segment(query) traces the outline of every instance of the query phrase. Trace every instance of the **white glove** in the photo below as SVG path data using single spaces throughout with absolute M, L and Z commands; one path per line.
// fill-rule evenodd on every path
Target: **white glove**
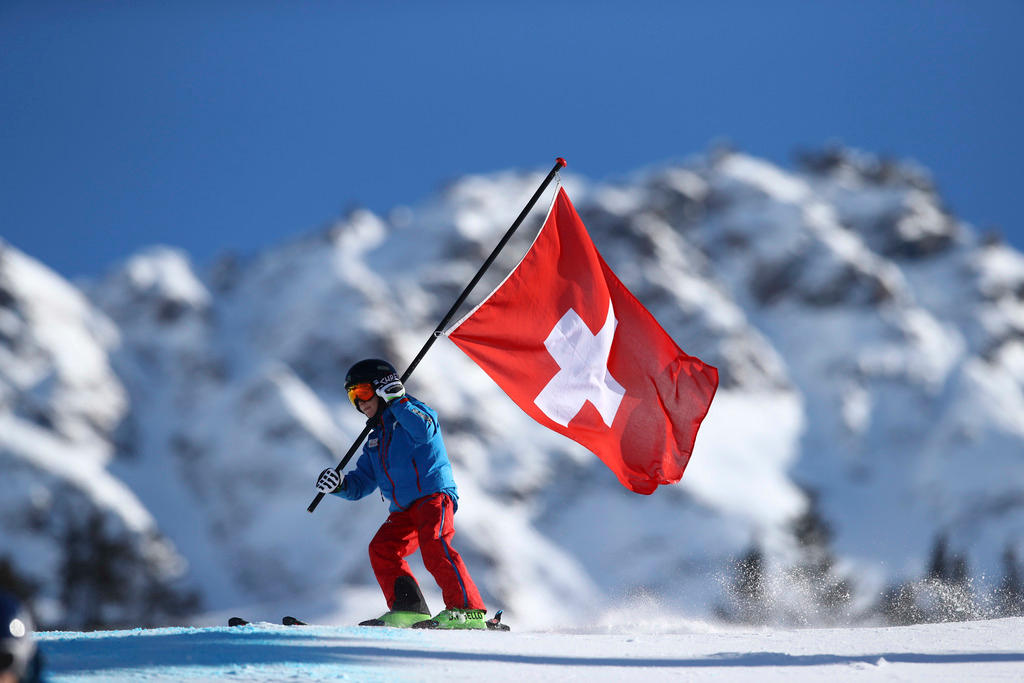
M 374 381 L 373 385 L 376 392 L 387 404 L 397 399 L 404 397 L 406 393 L 404 386 L 396 373 Z
M 338 472 L 332 468 L 328 468 L 323 470 L 320 474 L 316 484 L 316 488 L 323 493 L 328 494 L 338 491 L 341 487 L 341 478 Z

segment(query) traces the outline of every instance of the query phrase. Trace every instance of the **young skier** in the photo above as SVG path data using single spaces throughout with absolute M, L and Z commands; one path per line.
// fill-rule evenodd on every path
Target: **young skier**
M 359 625 L 429 628 L 487 629 L 483 601 L 460 556 L 450 544 L 454 534 L 453 517 L 457 507 L 457 490 L 435 410 L 407 394 L 394 367 L 384 360 L 368 359 L 357 362 L 346 374 L 345 387 L 354 406 L 367 417 L 372 429 L 355 467 L 342 480 L 333 468 L 324 469 L 317 480 L 316 489 L 350 500 L 359 500 L 379 488 L 390 503 L 390 513 L 368 546 L 371 565 L 387 602 L 388 613 Z M 405 558 L 419 547 L 424 565 L 441 589 L 446 608 L 432 619 L 423 596 Z

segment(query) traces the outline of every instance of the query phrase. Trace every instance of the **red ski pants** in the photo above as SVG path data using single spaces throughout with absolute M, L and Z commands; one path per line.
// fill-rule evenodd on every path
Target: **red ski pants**
M 416 581 L 405 558 L 419 548 L 424 565 L 441 589 L 446 608 L 487 609 L 459 553 L 452 547 L 454 506 L 452 501 L 446 494 L 438 493 L 417 500 L 406 510 L 391 513 L 370 542 L 369 551 L 371 565 L 391 610 L 395 600 L 395 580 L 401 575 Z

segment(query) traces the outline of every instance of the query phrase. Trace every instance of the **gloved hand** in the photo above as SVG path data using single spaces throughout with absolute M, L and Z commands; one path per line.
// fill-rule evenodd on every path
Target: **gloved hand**
M 398 374 L 392 374 L 387 376 L 373 381 L 373 386 L 376 393 L 387 403 L 403 397 L 407 394 Z
M 328 468 L 323 470 L 320 474 L 316 484 L 316 488 L 323 493 L 327 494 L 334 493 L 342 489 L 342 481 L 338 472 L 332 468 Z

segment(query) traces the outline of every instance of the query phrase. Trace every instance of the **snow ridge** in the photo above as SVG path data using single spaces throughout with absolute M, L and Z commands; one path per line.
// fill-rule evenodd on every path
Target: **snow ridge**
M 955 590 L 930 591 L 928 580 L 958 589 L 972 615 L 1007 613 L 1024 543 L 1024 256 L 948 213 L 924 170 L 845 149 L 806 154 L 795 172 L 731 151 L 646 170 L 627 181 L 601 184 L 567 173 L 563 181 L 604 258 L 684 350 L 719 367 L 722 383 L 682 482 L 645 497 L 628 493 L 587 451 L 533 423 L 451 344 L 437 343 L 409 383 L 409 391 L 439 410 L 462 494 L 457 541 L 489 604 L 502 608 L 522 627 L 573 626 L 643 601 L 693 618 L 807 624 L 942 618 Z M 317 472 L 338 462 L 362 424 L 340 386 L 347 366 L 362 357 L 383 356 L 407 364 L 537 185 L 541 174 L 505 172 L 459 179 L 422 206 L 397 208 L 384 217 L 357 210 L 320 233 L 306 235 L 247 260 L 231 256 L 199 269 L 181 252 L 160 246 L 139 254 L 80 290 L 8 245 L 0 251 L 0 402 L 0 457 L 11 510 L 36 510 L 1 521 L 0 559 L 48 609 L 49 624 L 80 625 L 59 577 L 68 560 L 59 526 L 42 521 L 72 487 L 88 509 L 102 510 L 157 585 L 175 597 L 167 614 L 213 624 L 238 605 L 291 605 L 326 623 L 351 623 L 382 609 L 364 547 L 385 514 L 379 498 L 350 503 L 328 499 L 312 516 L 305 512 Z M 468 303 L 472 306 L 518 262 L 542 219 L 539 210 L 521 229 Z M 93 613 L 111 624 L 140 623 L 141 601 Z M 440 603 L 429 576 L 413 562 L 432 606 Z

